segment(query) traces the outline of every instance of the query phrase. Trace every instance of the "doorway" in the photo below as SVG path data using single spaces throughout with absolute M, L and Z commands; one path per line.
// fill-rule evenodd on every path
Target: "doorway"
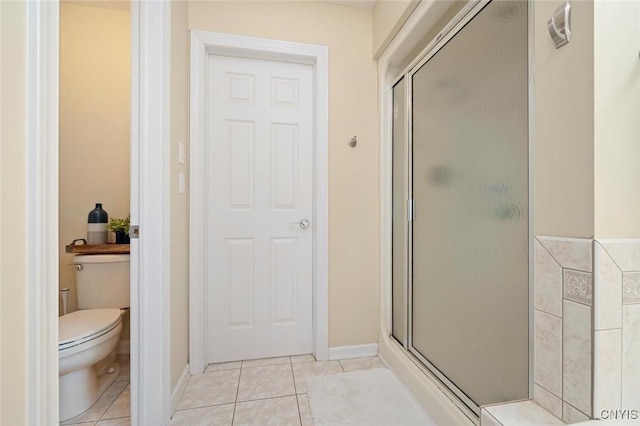
M 168 110 L 156 107 L 168 103 L 168 68 L 170 7 L 169 2 L 131 2 L 132 55 L 131 186 L 131 223 L 143 225 L 146 233 L 131 243 L 131 306 L 139 308 L 131 310 L 131 424 L 166 424 L 170 416 L 170 390 L 168 356 L 168 326 L 166 322 L 169 301 L 167 271 L 168 255 L 163 249 L 169 237 L 163 221 L 168 214 L 166 187 L 156 184 L 167 176 L 162 159 L 168 147 L 168 129 L 152 123 L 168 122 Z M 59 2 L 27 2 L 26 44 L 27 72 L 27 173 L 30 177 L 27 189 L 27 245 L 30 254 L 28 258 L 28 335 L 30 339 L 28 350 L 28 409 L 30 421 L 35 424 L 52 424 L 58 420 L 58 256 L 59 252 L 58 223 L 58 135 Z
M 208 62 L 207 92 L 208 96 L 207 137 L 207 235 L 208 271 L 207 282 L 209 330 L 208 362 L 212 363 L 312 353 L 313 224 L 312 220 L 313 206 L 313 68 L 309 65 L 257 59 L 210 55 Z
M 208 362 L 313 352 L 318 359 L 328 359 L 327 227 L 327 47 L 208 32 L 193 31 L 191 59 L 191 217 L 190 364 L 192 373 L 202 373 Z

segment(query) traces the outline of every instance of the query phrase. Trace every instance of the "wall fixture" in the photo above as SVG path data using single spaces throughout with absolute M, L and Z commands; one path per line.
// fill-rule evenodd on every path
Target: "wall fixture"
M 548 22 L 548 29 L 552 39 L 553 39 L 556 49 L 570 42 L 571 38 L 571 6 L 569 2 L 567 2 L 555 9 L 553 17 Z
M 357 143 L 357 136 L 355 136 L 351 138 L 348 143 L 349 147 L 354 148 L 356 147 Z

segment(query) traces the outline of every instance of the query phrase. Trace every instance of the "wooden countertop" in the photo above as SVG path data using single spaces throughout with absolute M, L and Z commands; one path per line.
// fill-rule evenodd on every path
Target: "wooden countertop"
M 130 244 L 112 244 L 90 245 L 82 244 L 84 245 L 66 245 L 65 249 L 66 253 L 81 254 L 130 254 Z

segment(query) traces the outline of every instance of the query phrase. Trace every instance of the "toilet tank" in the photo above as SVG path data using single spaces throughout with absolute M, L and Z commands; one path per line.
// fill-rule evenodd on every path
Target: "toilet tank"
M 104 255 L 76 255 L 73 259 L 76 272 L 77 296 L 78 309 L 113 308 L 128 308 L 130 304 L 130 277 L 129 273 L 130 255 L 106 254 Z

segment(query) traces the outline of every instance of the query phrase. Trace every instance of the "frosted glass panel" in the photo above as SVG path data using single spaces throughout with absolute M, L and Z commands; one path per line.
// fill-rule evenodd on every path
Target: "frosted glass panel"
M 528 398 L 528 211 L 527 6 L 525 1 L 491 2 L 413 76 L 412 98 L 413 106 L 413 196 L 416 201 L 416 220 L 413 225 L 413 287 L 412 346 L 478 405 Z
M 408 157 L 407 153 L 406 126 L 405 122 L 406 114 L 405 104 L 406 100 L 405 92 L 406 88 L 404 77 L 393 89 L 393 134 L 392 138 L 393 148 L 393 227 L 392 294 L 392 333 L 395 338 L 406 346 L 407 327 L 407 250 L 408 246 L 407 213 L 408 185 L 407 166 Z

